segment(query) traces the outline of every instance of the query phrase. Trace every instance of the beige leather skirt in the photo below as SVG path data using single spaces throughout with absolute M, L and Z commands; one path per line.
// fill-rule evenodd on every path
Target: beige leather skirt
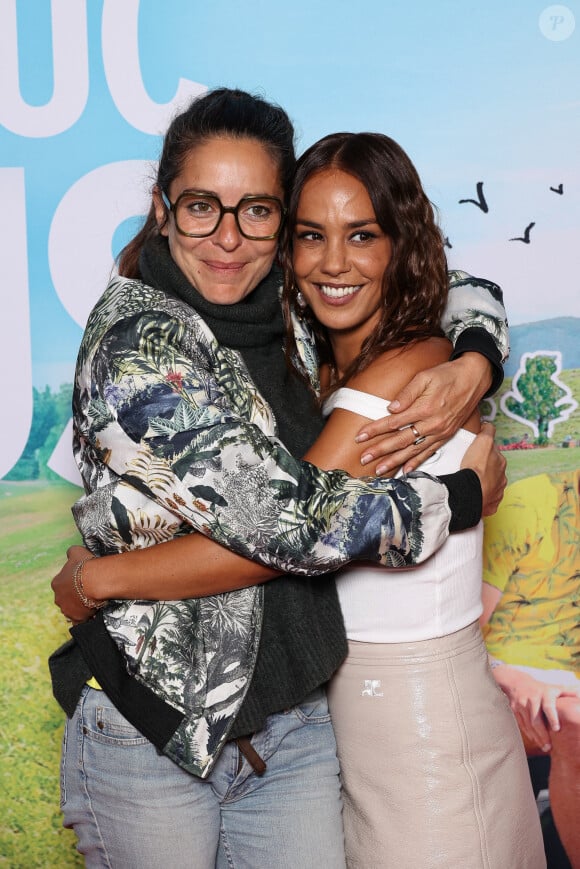
M 478 624 L 474 624 L 448 637 L 421 642 L 386 644 L 349 643 L 349 657 L 332 680 L 328 694 L 337 741 L 342 774 L 347 865 L 352 869 L 541 869 L 546 865 L 539 821 L 520 734 L 507 700 L 493 679 Z

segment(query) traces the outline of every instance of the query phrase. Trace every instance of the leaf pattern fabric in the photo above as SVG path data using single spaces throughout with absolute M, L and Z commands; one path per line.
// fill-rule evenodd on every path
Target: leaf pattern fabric
M 406 480 L 353 479 L 341 471 L 326 472 L 291 456 L 277 437 L 274 415 L 254 385 L 239 353 L 219 345 L 207 325 L 190 306 L 139 281 L 115 277 L 89 318 L 78 357 L 74 394 L 74 450 L 87 492 L 72 510 L 86 545 L 98 556 L 151 545 L 191 532 L 201 532 L 245 556 L 287 572 L 315 575 L 359 559 L 396 567 L 419 562 L 437 549 L 448 535 L 449 511 L 446 486 L 422 473 L 413 474 Z M 183 724 L 165 747 L 166 754 L 192 774 L 208 776 L 247 692 L 258 650 L 262 613 L 262 589 L 256 587 L 208 598 L 180 601 L 113 601 L 104 612 L 105 624 L 126 662 L 127 670 L 184 715 Z M 316 388 L 318 375 L 313 341 L 297 319 L 298 345 Z
M 449 340 L 455 345 L 460 335 L 470 328 L 482 328 L 493 337 L 500 352 L 502 362 L 509 356 L 509 338 L 501 288 L 492 282 L 473 277 L 464 271 L 452 270 L 449 274 L 449 292 L 448 302 L 442 321 L 442 326 Z

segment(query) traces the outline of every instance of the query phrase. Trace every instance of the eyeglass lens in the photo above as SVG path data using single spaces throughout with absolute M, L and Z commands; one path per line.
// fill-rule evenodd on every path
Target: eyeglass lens
M 281 205 L 276 199 L 267 197 L 244 197 L 235 208 L 224 207 L 216 197 L 194 193 L 186 193 L 179 197 L 175 205 L 175 216 L 178 228 L 183 232 L 201 236 L 213 234 L 218 225 L 224 212 L 235 212 L 240 231 L 245 235 L 256 238 L 263 238 L 275 235 L 280 228 L 282 217 Z

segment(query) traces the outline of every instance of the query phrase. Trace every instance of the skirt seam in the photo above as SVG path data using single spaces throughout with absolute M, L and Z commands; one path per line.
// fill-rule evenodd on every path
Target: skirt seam
M 456 713 L 463 750 L 465 768 L 471 782 L 472 790 L 474 815 L 478 827 L 482 862 L 484 869 L 491 869 L 491 864 L 483 815 L 481 790 L 478 777 L 472 761 L 469 734 L 463 713 L 460 694 L 457 685 L 452 660 L 447 660 L 447 666 L 448 678 Z

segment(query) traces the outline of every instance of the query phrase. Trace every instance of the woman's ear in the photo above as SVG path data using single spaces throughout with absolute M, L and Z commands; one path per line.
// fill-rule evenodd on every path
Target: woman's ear
M 160 188 L 156 185 L 153 189 L 152 196 L 158 230 L 161 235 L 168 236 L 168 210 L 163 200 Z

